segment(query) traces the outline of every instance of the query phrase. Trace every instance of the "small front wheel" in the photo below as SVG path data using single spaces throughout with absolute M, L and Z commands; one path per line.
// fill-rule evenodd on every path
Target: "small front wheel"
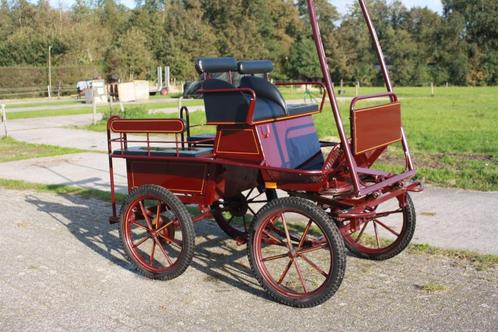
M 121 213 L 120 235 L 125 253 L 141 274 L 152 279 L 170 280 L 177 277 L 183 273 L 190 264 L 193 258 L 195 241 L 195 233 L 192 220 L 186 208 L 176 196 L 162 187 L 154 185 L 144 185 L 132 191 L 123 205 Z
M 340 223 L 340 229 L 344 239 L 345 245 L 352 254 L 360 258 L 375 260 L 387 260 L 401 253 L 409 244 L 414 234 L 416 225 L 416 215 L 413 203 L 409 194 L 404 194 L 381 204 L 373 209 L 368 209 L 364 211 L 367 213 L 374 213 L 373 217 L 362 220 L 346 220 Z M 356 221 L 357 227 L 352 227 Z
M 252 269 L 261 286 L 267 291 L 272 298 L 286 305 L 303 308 L 316 306 L 328 300 L 337 290 L 342 282 L 346 265 L 346 260 L 344 244 L 338 229 L 325 212 L 309 201 L 294 197 L 273 200 L 261 209 L 256 216 L 249 233 L 248 252 Z

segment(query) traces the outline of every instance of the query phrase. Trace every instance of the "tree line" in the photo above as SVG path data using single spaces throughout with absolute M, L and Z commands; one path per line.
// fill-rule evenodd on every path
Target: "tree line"
M 117 76 L 123 79 L 153 79 L 156 65 L 170 65 L 174 77 L 180 80 L 194 79 L 196 75 L 193 63 L 198 56 L 233 56 L 239 59 L 271 59 L 275 65 L 273 76 L 277 79 L 313 79 L 321 76 L 307 16 L 306 0 L 137 0 L 136 8 L 130 9 L 112 0 L 77 0 L 70 9 L 53 8 L 47 0 L 31 3 L 26 0 L 0 0 L 0 67 L 25 66 L 47 66 L 49 45 L 54 66 L 98 66 L 107 77 Z M 441 15 L 427 8 L 407 8 L 399 1 L 369 0 L 368 4 L 394 81 L 398 85 L 423 85 L 427 83 L 465 85 L 493 85 L 498 81 L 498 0 L 442 0 L 444 9 Z M 370 39 L 358 5 L 353 5 L 345 15 L 340 16 L 332 1 L 316 0 L 319 22 L 333 79 L 370 85 L 381 84 L 381 77 Z

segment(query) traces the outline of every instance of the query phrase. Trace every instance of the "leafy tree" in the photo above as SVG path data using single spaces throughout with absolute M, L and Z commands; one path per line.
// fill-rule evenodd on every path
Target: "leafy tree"
M 110 73 L 116 74 L 122 79 L 148 79 L 150 74 L 150 70 L 153 66 L 153 58 L 151 53 L 146 46 L 147 39 L 144 33 L 136 28 L 132 27 L 119 39 L 117 45 L 110 50 L 107 56 L 107 71 Z

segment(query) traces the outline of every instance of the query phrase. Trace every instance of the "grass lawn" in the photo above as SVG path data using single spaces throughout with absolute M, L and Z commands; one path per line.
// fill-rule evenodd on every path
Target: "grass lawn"
M 48 145 L 31 144 L 17 141 L 10 137 L 0 138 L 0 162 L 4 162 L 18 160 L 35 158 L 52 156 L 84 152 L 83 150 L 71 148 L 66 148 Z
M 30 107 L 57 106 L 66 105 L 74 105 L 79 104 L 83 101 L 80 100 L 72 99 L 63 99 L 65 100 L 41 101 L 37 101 L 21 103 L 11 103 L 13 104 L 6 103 L 6 108 L 9 109 L 23 108 Z
M 8 120 L 33 118 L 48 117 L 72 115 L 88 114 L 92 114 L 92 105 L 85 105 L 88 107 L 76 108 L 72 108 L 50 109 L 49 107 L 45 110 L 12 112 L 8 112 Z M 130 109 L 140 108 L 146 111 L 156 109 L 171 108 L 175 108 L 178 106 L 178 102 L 171 102 L 150 103 L 142 103 L 126 104 L 124 105 L 125 109 L 132 108 Z M 184 100 L 181 105 L 190 106 L 195 106 L 203 104 L 202 100 Z M 97 112 L 104 113 L 109 113 L 111 108 L 107 105 L 97 106 Z M 119 105 L 113 104 L 113 110 L 115 111 L 119 110 Z M 45 104 L 41 106 L 54 106 Z M 7 106 L 7 111 L 9 110 L 9 106 Z
M 402 88 L 395 89 L 402 104 L 404 125 L 416 165 L 419 171 L 418 176 L 427 182 L 439 185 L 469 189 L 498 191 L 498 89 L 494 87 L 465 88 L 455 87 L 437 87 L 432 97 L 430 87 Z M 126 118 L 150 117 L 176 117 L 176 114 L 148 114 L 148 110 L 171 107 L 176 107 L 177 103 L 156 103 L 158 104 L 126 105 Z M 320 137 L 338 137 L 329 107 L 324 112 L 316 116 L 315 121 Z M 288 100 L 304 99 L 304 90 L 284 88 L 283 92 Z M 347 132 L 349 132 L 349 101 L 341 99 L 340 106 Z M 399 163 L 393 158 L 382 159 L 383 169 L 398 170 Z M 191 124 L 203 124 L 206 118 L 202 112 L 192 112 L 191 117 Z M 213 126 L 201 126 L 192 128 L 192 134 L 216 131 Z M 371 94 L 386 91 L 382 88 L 360 88 L 360 94 Z M 84 129 L 105 131 L 105 120 L 95 126 L 89 126 Z M 188 100 L 183 103 L 188 106 L 202 105 L 202 100 Z M 346 96 L 352 96 L 356 93 L 354 87 L 345 88 Z M 396 146 L 391 149 L 395 157 L 401 155 L 401 149 Z M 105 114 L 109 112 L 109 107 L 98 107 Z M 9 117 L 16 116 L 13 112 Z M 314 95 L 319 98 L 318 92 Z M 82 110 L 69 110 L 73 112 Z
M 426 88 L 399 88 L 398 95 L 402 104 L 404 125 L 418 172 L 418 176 L 427 182 L 441 185 L 468 189 L 498 191 L 498 88 L 438 88 L 434 97 L 429 95 Z M 332 122 L 330 112 L 326 111 L 316 117 L 316 125 L 321 136 L 330 136 L 337 137 L 337 133 Z M 349 103 L 343 102 L 339 105 L 349 133 Z M 384 168 L 395 170 L 399 169 L 393 161 L 395 160 L 384 160 Z M 401 155 L 401 147 L 393 146 L 393 155 Z M 380 89 L 370 89 L 367 93 L 380 92 Z

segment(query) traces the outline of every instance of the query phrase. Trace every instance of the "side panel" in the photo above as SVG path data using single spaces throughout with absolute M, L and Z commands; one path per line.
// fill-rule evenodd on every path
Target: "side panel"
M 318 155 L 317 169 L 321 168 L 323 162 L 323 158 L 320 154 L 320 144 L 313 121 L 312 116 L 307 116 L 271 123 L 258 125 L 256 126 L 265 158 L 266 165 L 275 167 L 290 168 L 297 168 L 301 166 L 306 162 Z
M 159 185 L 175 193 L 204 195 L 206 193 L 208 185 L 208 165 L 200 163 L 191 163 L 168 161 L 127 160 L 128 178 L 128 186 L 130 191 L 139 186 L 146 184 L 154 184 Z
M 263 158 L 258 138 L 254 128 L 227 126 L 219 126 L 217 134 L 215 148 L 215 153 L 217 157 L 221 158 L 241 160 L 251 162 L 260 162 Z
M 354 153 L 356 155 L 376 149 L 381 148 L 396 142 L 401 141 L 402 137 L 401 130 L 401 109 L 399 103 L 392 103 L 392 104 L 360 109 L 352 111 L 352 133 Z

